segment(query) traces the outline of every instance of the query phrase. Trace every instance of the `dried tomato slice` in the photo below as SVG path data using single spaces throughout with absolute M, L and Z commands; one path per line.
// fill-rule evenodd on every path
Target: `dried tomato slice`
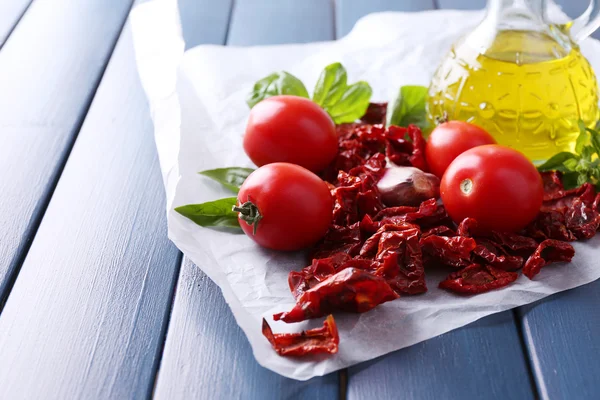
M 431 262 L 439 263 L 457 268 L 462 268 L 471 264 L 471 252 L 476 248 L 476 243 L 474 239 L 460 236 L 450 237 L 431 235 L 420 240 L 420 245 L 424 254 L 428 255 Z
M 491 242 L 484 239 L 477 239 L 477 245 L 473 251 L 474 261 L 480 262 L 507 271 L 515 271 L 519 269 L 523 266 L 524 259 L 520 256 L 506 255 L 500 255 L 500 250 Z
M 315 248 L 311 255 L 311 259 L 328 258 L 338 253 L 345 253 L 351 256 L 354 256 L 358 254 L 362 246 L 363 241 L 359 224 L 357 223 L 349 226 L 345 226 L 333 225 L 329 230 L 323 239 Z
M 370 103 L 363 117 L 361 117 L 361 122 L 368 124 L 385 124 L 386 120 L 387 106 L 387 102 L 380 103 Z
M 472 237 L 475 230 L 476 230 L 478 223 L 476 222 L 478 221 L 473 218 L 466 218 L 462 221 L 461 221 L 457 228 L 456 233 L 458 236 L 471 237 Z
M 553 199 L 557 196 L 560 197 L 562 192 L 564 191 L 564 187 L 562 181 L 562 173 L 558 171 L 549 171 L 547 172 L 542 172 L 541 174 L 544 186 L 544 201 L 548 201 Z
M 588 239 L 594 236 L 600 224 L 600 215 L 595 209 L 589 206 L 580 198 L 575 198 L 570 208 L 565 212 L 565 224 L 568 230 L 578 239 Z
M 437 226 L 429 229 L 422 233 L 421 237 L 423 238 L 434 235 L 439 236 L 449 236 L 447 237 L 459 235 L 456 232 L 447 226 L 443 225 L 440 226 Z
M 561 262 L 559 261 L 570 262 L 575 252 L 573 247 L 569 244 L 565 242 L 556 240 L 548 239 L 541 242 L 534 253 L 527 260 L 523 268 L 523 274 L 531 279 L 540 272 L 541 268 L 552 262 Z
M 565 225 L 566 222 L 564 213 L 557 211 L 541 211 L 534 221 L 528 225 L 525 229 L 527 235 L 538 240 L 552 239 L 566 241 L 572 241 L 576 240 L 575 235 L 569 231 Z
M 439 284 L 439 287 L 460 294 L 477 294 L 486 292 L 506 286 L 515 281 L 519 275 L 515 272 L 510 272 L 499 269 L 489 265 L 472 264 L 461 270 L 451 273 L 446 279 Z
M 353 268 L 346 268 L 306 291 L 297 299 L 297 303 L 290 311 L 273 315 L 274 320 L 281 320 L 290 323 L 322 316 L 338 311 L 356 312 L 360 313 L 368 311 L 379 304 L 395 299 L 399 297 L 384 279 L 369 272 Z
M 308 330 L 297 333 L 280 333 L 274 334 L 271 328 L 265 319 L 263 319 L 262 326 L 262 332 L 277 353 L 282 356 L 294 356 L 298 357 L 308 355 L 325 353 L 334 354 L 338 352 L 339 336 L 336 324 L 332 315 L 328 315 L 322 327 Z
M 397 294 L 419 294 L 427 291 L 421 248 L 419 244 L 419 236 L 420 232 L 418 228 L 414 228 L 398 231 L 391 231 L 383 232 L 380 239 L 376 260 L 381 261 L 381 266 L 374 274 L 383 277 Z

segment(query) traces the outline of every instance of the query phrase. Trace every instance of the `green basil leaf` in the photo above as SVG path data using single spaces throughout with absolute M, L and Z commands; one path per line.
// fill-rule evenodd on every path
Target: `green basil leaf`
M 230 227 L 239 228 L 238 213 L 232 211 L 232 207 L 237 204 L 237 197 L 231 197 L 199 204 L 191 204 L 182 206 L 175 208 L 175 211 L 193 221 L 197 224 L 204 227 Z
M 588 181 L 588 178 L 586 174 L 579 174 L 577 178 L 577 186 L 581 186 L 582 185 Z
M 575 171 L 577 167 L 579 164 L 579 157 L 574 157 L 576 158 L 571 158 L 566 160 L 563 162 L 563 166 L 568 170 L 571 171 Z
M 285 71 L 282 71 L 271 74 L 255 83 L 252 90 L 247 97 L 246 101 L 249 107 L 252 108 L 258 103 L 266 98 L 278 95 L 293 95 L 308 98 L 309 96 L 307 90 L 304 85 L 299 79 Z
M 586 129 L 590 135 L 591 143 L 594 148 L 596 153 L 600 156 L 600 133 L 598 130 L 594 130 L 589 128 Z
M 393 125 L 406 127 L 410 124 L 418 125 L 421 129 L 426 129 L 428 125 L 426 114 L 426 102 L 428 89 L 423 86 L 402 86 L 396 99 L 392 102 L 388 104 L 387 114 L 388 118 L 387 125 Z
M 581 154 L 582 151 L 584 146 L 588 143 L 588 133 L 585 125 L 581 119 L 578 123 L 580 131 L 580 133 L 576 139 L 575 150 L 576 153 Z
M 313 101 L 326 109 L 333 106 L 341 99 L 347 88 L 347 72 L 340 62 L 328 65 L 322 72 L 316 84 L 313 95 Z
M 577 158 L 575 154 L 568 152 L 561 152 L 556 154 L 549 159 L 541 165 L 537 167 L 539 171 L 544 171 L 555 170 L 561 167 L 566 160 Z
M 372 90 L 369 84 L 363 81 L 359 81 L 347 87 L 346 89 L 337 103 L 330 107 L 326 107 L 325 109 L 330 115 L 336 124 L 351 122 L 353 122 L 364 115 L 368 107 L 372 93 Z
M 202 171 L 198 173 L 205 176 L 206 176 L 220 183 L 227 188 L 236 193 L 238 193 L 240 187 L 248 176 L 255 170 L 250 168 L 232 167 L 228 168 L 221 168 L 209 170 Z
M 596 122 L 594 130 L 595 129 L 596 131 L 600 131 L 600 120 Z
M 577 172 L 568 172 L 563 174 L 562 179 L 563 184 L 566 190 L 575 188 L 579 186 L 577 182 L 579 175 Z
M 586 161 L 591 162 L 592 155 L 595 153 L 595 150 L 593 146 L 589 145 L 584 145 L 581 152 L 581 158 Z

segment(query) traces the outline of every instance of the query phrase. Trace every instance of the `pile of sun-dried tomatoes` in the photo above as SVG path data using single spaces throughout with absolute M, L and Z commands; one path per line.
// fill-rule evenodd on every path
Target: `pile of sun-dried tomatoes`
M 329 182 L 335 202 L 333 224 L 325 237 L 312 251 L 310 265 L 289 275 L 289 285 L 297 303 L 293 310 L 273 316 L 277 320 L 296 322 L 340 311 L 365 312 L 382 303 L 404 296 L 421 294 L 427 291 L 425 275 L 429 268 L 446 268 L 449 274 L 438 286 L 443 289 L 465 295 L 482 293 L 509 285 L 517 279 L 520 271 L 531 280 L 547 264 L 559 261 L 571 261 L 575 249 L 567 242 L 594 237 L 600 223 L 600 197 L 590 183 L 573 190 L 564 190 L 559 173 L 544 173 L 544 202 L 538 217 L 520 233 L 492 232 L 476 236 L 477 220 L 466 219 L 457 225 L 448 216 L 439 199 L 426 200 L 418 207 L 405 206 L 384 208 L 376 185 L 388 160 L 398 165 L 411 165 L 427 171 L 424 154 L 425 142 L 419 129 L 414 126 L 403 128 L 362 122 L 338 126 L 340 152 L 323 177 Z M 295 339 L 303 352 L 332 352 L 332 341 L 338 342 L 333 320 L 328 320 L 317 332 L 318 339 L 301 336 Z M 371 115 L 369 123 L 379 118 Z

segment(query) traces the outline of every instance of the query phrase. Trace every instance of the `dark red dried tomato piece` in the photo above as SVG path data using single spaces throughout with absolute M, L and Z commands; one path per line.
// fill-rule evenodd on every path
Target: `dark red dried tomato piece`
M 319 244 L 315 248 L 311 255 L 310 259 L 328 258 L 338 253 L 345 253 L 351 256 L 359 255 L 358 254 L 362 246 L 361 231 L 358 222 L 349 226 L 345 226 L 333 225 Z
M 408 223 L 402 222 L 398 224 L 386 224 L 381 226 L 376 233 L 367 239 L 364 243 L 359 253 L 361 257 L 373 257 L 378 251 L 380 245 L 380 241 L 383 233 L 391 231 L 417 230 L 417 232 L 419 231 L 418 226 Z
M 501 247 L 505 250 L 515 252 L 519 254 L 524 254 L 528 255 L 532 253 L 537 247 L 537 242 L 533 239 L 529 237 L 519 235 L 514 233 L 508 232 L 504 232 L 492 231 L 488 237 L 494 241 L 497 245 Z
M 540 272 L 541 268 L 552 262 L 561 262 L 559 261 L 570 262 L 575 252 L 573 247 L 568 243 L 561 241 L 548 239 L 541 242 L 536 250 L 529 258 L 526 262 L 523 268 L 523 274 L 531 279 Z
M 460 294 L 478 294 L 486 292 L 506 286 L 515 281 L 519 275 L 515 272 L 510 272 L 499 269 L 489 265 L 472 264 L 461 270 L 451 273 L 446 279 L 439 284 L 439 287 Z
M 478 243 L 473 251 L 474 261 L 489 265 L 507 271 L 515 271 L 519 269 L 523 266 L 524 259 L 520 256 L 504 255 L 499 255 L 500 253 L 499 249 L 494 246 L 491 242 L 487 242 L 478 239 Z
M 456 232 L 457 235 L 460 236 L 468 237 L 472 237 L 474 232 L 477 228 L 478 223 L 475 219 L 471 218 L 465 218 L 458 226 Z
M 381 267 L 374 273 L 385 278 L 395 292 L 399 294 L 419 294 L 427 291 L 421 249 L 419 243 L 419 234 L 420 232 L 418 228 L 414 228 L 398 231 L 392 231 L 382 232 L 376 259 L 381 262 Z
M 562 181 L 562 173 L 558 171 L 549 171 L 547 172 L 542 172 L 541 174 L 544 186 L 544 201 L 548 201 L 553 199 L 557 196 L 561 196 L 560 192 L 564 191 L 564 187 Z
M 291 271 L 288 277 L 288 283 L 291 291 L 295 298 L 299 297 L 304 292 L 335 273 L 342 268 L 340 267 L 352 258 L 347 254 L 342 252 L 338 252 L 327 258 L 313 259 L 312 264 L 299 271 Z
M 385 124 L 386 120 L 387 106 L 387 102 L 380 103 L 370 103 L 363 117 L 361 117 L 361 122 L 368 124 Z
M 577 238 L 566 228 L 565 224 L 566 222 L 564 212 L 554 211 L 541 211 L 534 221 L 525 228 L 525 231 L 528 236 L 538 240 L 552 239 L 564 241 L 573 241 Z
M 429 172 L 428 166 L 426 162 L 425 155 L 425 150 L 426 142 L 422 135 L 421 130 L 416 126 L 411 124 L 408 128 L 408 134 L 413 144 L 413 150 L 411 155 L 409 159 L 411 163 L 414 167 L 418 168 L 425 172 Z
M 322 327 L 296 333 L 282 333 L 274 334 L 272 330 L 265 319 L 263 319 L 262 328 L 262 332 L 277 353 L 282 356 L 294 356 L 299 357 L 314 354 L 320 354 L 325 353 L 334 354 L 338 352 L 339 336 L 336 324 L 332 315 L 328 315 Z
M 580 198 L 576 198 L 571 205 L 571 206 L 565 213 L 565 224 L 567 229 L 578 239 L 588 239 L 594 236 L 600 224 L 600 215 L 595 209 L 585 204 Z
M 450 237 L 432 235 L 421 239 L 420 243 L 423 253 L 428 255 L 430 261 L 447 265 L 457 268 L 463 268 L 471 264 L 471 252 L 476 248 L 476 243 L 474 239 L 460 236 Z
M 593 185 L 589 183 L 585 183 L 581 186 L 573 189 L 554 192 L 551 196 L 547 195 L 541 209 L 543 211 L 562 211 L 571 207 L 575 199 L 579 199 L 588 206 L 591 207 L 596 195 L 596 193 Z
M 276 320 L 282 320 L 289 323 L 301 321 L 326 315 L 336 311 L 356 312 L 360 313 L 368 311 L 379 304 L 395 299 L 399 297 L 384 279 L 369 272 L 353 268 L 346 268 L 305 292 L 297 299 L 297 303 L 289 312 L 279 313 L 272 316 Z
M 459 235 L 456 232 L 447 226 L 443 225 L 439 226 L 437 226 L 429 229 L 422 233 L 421 237 L 423 238 L 434 235 L 439 236 L 449 236 L 447 237 Z

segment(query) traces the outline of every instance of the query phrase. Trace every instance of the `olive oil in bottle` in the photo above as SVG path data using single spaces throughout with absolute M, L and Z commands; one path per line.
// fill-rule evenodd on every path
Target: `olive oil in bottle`
M 557 44 L 556 40 L 545 33 L 530 31 L 507 30 L 499 32 L 490 47 L 483 53 L 470 48 L 465 41 L 457 43 L 435 73 L 429 91 L 428 116 L 432 121 L 445 115 L 450 119 L 464 120 L 480 126 L 488 131 L 500 143 L 517 149 L 534 161 L 544 160 L 561 151 L 572 151 L 579 131 L 578 122 L 581 118 L 587 126 L 593 126 L 598 118 L 598 95 L 596 78 L 592 69 L 575 44 L 566 48 Z

